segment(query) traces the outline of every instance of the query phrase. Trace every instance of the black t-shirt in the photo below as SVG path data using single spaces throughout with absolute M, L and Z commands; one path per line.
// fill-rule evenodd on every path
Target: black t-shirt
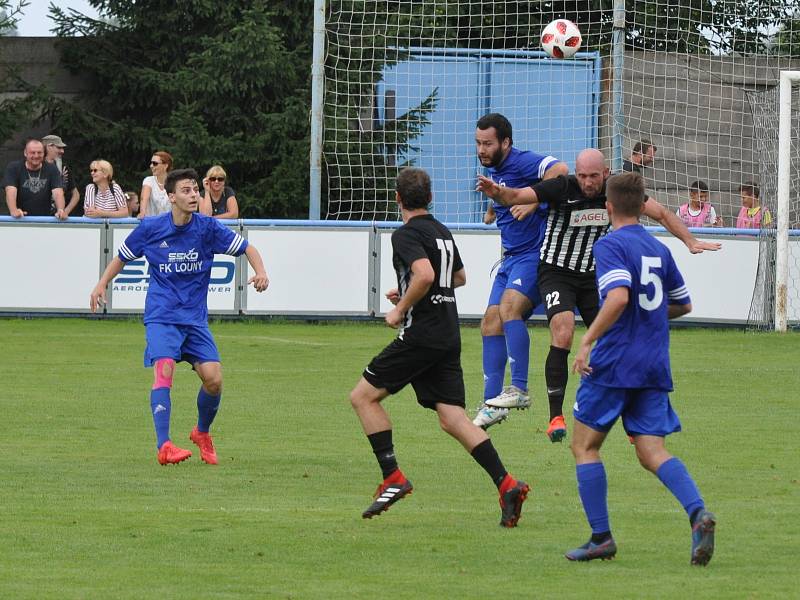
M 51 163 L 44 162 L 39 169 L 31 171 L 26 168 L 24 160 L 10 162 L 6 169 L 3 181 L 3 187 L 12 186 L 17 189 L 17 207 L 25 212 L 30 216 L 47 216 L 52 215 L 52 191 L 56 188 L 62 188 L 61 174 L 56 166 Z
M 550 204 L 546 229 L 539 259 L 544 263 L 583 273 L 594 270 L 593 244 L 608 231 L 609 221 L 605 205 L 606 198 L 604 185 L 599 195 L 593 198 L 587 198 L 583 193 L 575 175 L 564 175 L 537 183 L 533 188 L 540 203 Z
M 434 280 L 425 296 L 407 312 L 398 337 L 407 343 L 434 348 L 460 347 L 460 336 L 458 314 L 453 284 L 453 274 L 462 269 L 463 265 L 458 249 L 449 230 L 430 214 L 414 217 L 392 234 L 393 263 L 397 276 L 400 295 L 404 295 L 410 284 L 412 276 L 411 266 L 416 260 L 428 258 L 434 271 Z
M 627 159 L 623 159 L 623 172 L 634 172 L 641 173 L 641 166 L 633 163 Z
M 212 194 L 211 197 L 212 215 L 217 215 L 226 213 L 228 210 L 227 202 L 229 198 L 235 196 L 234 190 L 228 186 L 224 186 L 223 192 L 218 202 L 215 202 Z M 205 190 L 203 190 L 200 195 L 205 198 Z

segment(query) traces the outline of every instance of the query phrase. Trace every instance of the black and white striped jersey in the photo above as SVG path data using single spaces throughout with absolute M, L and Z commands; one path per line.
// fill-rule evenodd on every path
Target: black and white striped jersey
M 562 176 L 539 182 L 533 187 L 540 203 L 548 203 L 549 209 L 544 239 L 540 253 L 540 262 L 582 273 L 594 271 L 595 265 L 592 249 L 595 242 L 607 233 L 609 226 L 609 220 L 605 205 L 605 186 L 597 197 L 587 198 L 582 192 L 576 177 L 572 175 Z

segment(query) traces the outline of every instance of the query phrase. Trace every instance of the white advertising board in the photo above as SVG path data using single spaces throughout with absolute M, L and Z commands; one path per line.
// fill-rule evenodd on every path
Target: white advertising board
M 759 246 L 756 239 L 726 237 L 707 240 L 722 243 L 722 250 L 692 255 L 683 243 L 668 234 L 658 234 L 658 239 L 669 247 L 686 283 L 692 302 L 693 312 L 681 319 L 692 321 L 714 321 L 719 322 L 734 321 L 747 322 L 757 273 Z
M 370 246 L 371 229 L 263 229 L 247 228 L 247 240 L 261 252 L 270 281 L 269 289 L 260 294 L 249 285 L 246 294 L 246 312 L 277 314 L 369 314 Z M 248 265 L 248 278 L 252 275 Z
M 500 234 L 488 234 L 480 232 L 470 233 L 453 233 L 454 240 L 464 263 L 467 279 L 466 285 L 457 289 L 456 294 L 459 315 L 463 318 L 479 318 L 484 314 L 494 275 L 493 268 L 501 257 Z M 390 310 L 392 305 L 386 299 L 384 294 L 389 289 L 397 287 L 397 278 L 392 263 L 391 231 L 380 232 L 380 279 L 378 283 L 379 313 L 384 314 Z
M 149 265 L 144 257 L 125 264 L 125 268 L 110 284 L 110 300 L 109 311 L 122 312 L 143 312 L 146 293 L 149 283 Z M 213 262 L 208 290 L 208 308 L 211 313 L 222 313 L 236 311 L 237 285 L 235 273 L 236 258 L 228 255 L 216 255 Z M 119 247 L 134 227 L 120 226 L 113 228 L 112 243 L 113 252 L 112 257 L 117 255 Z
M 62 224 L 50 225 L 9 226 L 0 227 L 0 255 L 4 256 L 0 264 L 0 309 L 19 311 L 34 310 L 89 311 L 89 295 L 99 279 L 102 256 L 102 226 L 88 227 L 69 227 Z

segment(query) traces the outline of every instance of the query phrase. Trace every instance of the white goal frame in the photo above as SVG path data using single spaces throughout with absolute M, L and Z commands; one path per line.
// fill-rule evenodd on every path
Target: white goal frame
M 800 71 L 781 71 L 780 76 L 778 153 L 777 219 L 776 244 L 775 305 L 775 330 L 784 333 L 787 329 L 788 295 L 788 270 L 789 248 L 788 242 L 791 176 L 791 147 L 792 90 L 795 86 L 800 87 Z

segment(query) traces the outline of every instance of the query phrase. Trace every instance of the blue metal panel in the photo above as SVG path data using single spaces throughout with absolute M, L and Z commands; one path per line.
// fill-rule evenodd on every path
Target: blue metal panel
M 431 123 L 413 144 L 418 150 L 412 150 L 408 156 L 397 156 L 397 165 L 409 159 L 417 166 L 426 169 L 432 177 L 433 193 L 433 212 L 439 220 L 455 222 L 466 220 L 471 211 L 459 204 L 474 202 L 475 156 L 472 128 L 477 117 L 477 92 L 480 82 L 480 65 L 477 57 L 418 56 L 413 60 L 400 63 L 386 70 L 382 84 L 378 86 L 378 114 L 382 121 L 386 114 L 386 93 L 394 91 L 396 95 L 396 116 L 400 117 L 410 109 L 416 107 L 438 88 L 436 109 L 430 116 Z
M 466 49 L 413 48 L 411 59 L 386 68 L 383 79 L 376 87 L 376 104 L 378 121 L 401 116 L 437 90 L 436 109 L 427 116 L 431 122 L 412 145 L 416 147 L 405 156 L 395 156 L 398 165 L 408 160 L 430 172 L 433 181 L 434 213 L 440 220 L 452 223 L 479 222 L 483 211 L 483 199 L 474 190 L 475 173 L 481 169 L 474 150 L 474 127 L 478 118 L 488 112 L 501 112 L 509 118 L 514 128 L 514 143 L 516 147 L 554 155 L 574 168 L 575 155 L 585 147 L 597 147 L 600 64 L 597 53 L 580 53 L 570 60 L 553 60 L 540 51 L 486 51 Z M 394 115 L 387 113 L 387 98 L 395 104 Z
M 572 171 L 577 153 L 582 149 L 596 146 L 598 104 L 595 100 L 594 87 L 595 80 L 594 61 L 554 60 L 548 58 L 516 59 L 494 59 L 491 64 L 491 112 L 499 112 L 508 117 L 513 126 L 514 144 L 517 148 L 552 155 L 568 164 Z

